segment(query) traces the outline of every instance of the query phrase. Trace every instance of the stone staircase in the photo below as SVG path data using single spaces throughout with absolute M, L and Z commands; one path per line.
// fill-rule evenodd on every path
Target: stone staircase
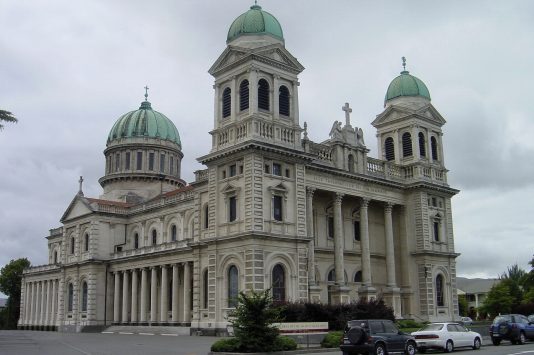
M 102 331 L 103 334 L 143 335 L 181 336 L 190 336 L 190 327 L 180 326 L 111 326 Z

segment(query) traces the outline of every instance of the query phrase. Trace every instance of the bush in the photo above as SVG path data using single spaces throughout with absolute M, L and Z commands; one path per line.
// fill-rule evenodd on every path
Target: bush
M 321 347 L 326 348 L 335 348 L 339 347 L 343 335 L 343 331 L 332 331 L 334 332 L 329 332 L 325 337 L 321 343 Z
M 421 328 L 425 325 L 424 324 L 416 322 L 416 321 L 409 319 L 405 319 L 407 320 L 398 320 L 397 323 L 398 327 L 401 328 Z
M 212 352 L 235 352 L 239 351 L 240 345 L 241 345 L 238 339 L 233 337 L 231 338 L 227 338 L 221 339 L 212 344 L 211 349 Z
M 275 339 L 274 344 L 273 351 L 286 351 L 295 350 L 297 349 L 297 345 L 296 341 L 292 338 L 285 336 L 280 336 Z

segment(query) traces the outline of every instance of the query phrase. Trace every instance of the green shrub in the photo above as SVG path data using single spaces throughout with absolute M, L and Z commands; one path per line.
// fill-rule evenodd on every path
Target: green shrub
M 224 338 L 217 341 L 213 344 L 212 343 L 211 350 L 213 352 L 235 352 L 239 351 L 240 345 L 241 345 L 238 339 L 233 337 L 229 338 Z
M 334 332 L 329 332 L 322 341 L 321 343 L 321 347 L 328 348 L 335 348 L 339 347 L 343 335 L 343 331 L 332 331 Z
M 419 323 L 415 321 L 410 319 L 405 319 L 407 320 L 398 320 L 397 323 L 398 327 L 401 328 L 420 328 L 424 326 L 424 324 L 423 323 Z
M 295 350 L 297 349 L 297 345 L 296 341 L 292 338 L 285 336 L 280 336 L 275 339 L 274 343 L 274 347 L 273 351 L 286 351 Z

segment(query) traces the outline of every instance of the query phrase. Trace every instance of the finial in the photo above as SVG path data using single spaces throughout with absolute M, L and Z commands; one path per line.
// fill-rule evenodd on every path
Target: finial
M 402 59 L 403 65 L 402 63 L 403 67 L 403 71 L 406 71 L 406 59 L 403 55 Z
M 149 87 L 147 86 L 144 87 L 145 91 L 145 96 L 144 94 L 145 98 L 145 101 L 149 101 L 147 100 L 148 96 L 148 93 Z
M 80 175 L 80 178 L 78 182 L 79 182 L 79 188 L 78 195 L 83 196 L 84 196 L 82 189 L 82 185 L 84 180 L 82 175 L 81 177 Z
M 304 125 L 304 139 L 306 139 L 307 141 L 308 137 L 307 127 L 307 123 L 305 120 Z

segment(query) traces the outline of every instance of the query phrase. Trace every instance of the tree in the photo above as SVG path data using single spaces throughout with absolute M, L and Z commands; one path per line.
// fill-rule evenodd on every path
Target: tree
M 489 314 L 492 318 L 497 315 L 501 313 L 505 314 L 511 312 L 514 301 L 514 297 L 511 297 L 509 287 L 506 283 L 501 281 L 493 286 L 490 290 L 481 308 L 481 314 Z
M 459 312 L 460 316 L 467 316 L 469 315 L 468 312 L 469 311 L 468 306 L 468 302 L 465 294 L 461 294 L 463 295 L 458 295 L 458 302 Z
M 243 292 L 239 292 L 238 301 L 236 308 L 231 314 L 234 333 L 240 344 L 240 349 L 245 352 L 267 352 L 275 350 L 279 334 L 279 330 L 272 324 L 280 321 L 280 309 L 273 304 L 272 296 L 270 294 L 270 289 L 262 292 L 250 291 L 248 295 Z
M 2 122 L 14 122 L 16 123 L 18 121 L 16 117 L 14 117 L 12 113 L 8 111 L 2 110 L 0 108 L 0 129 L 1 131 L 4 127 L 1 123 Z
M 24 269 L 30 267 L 30 262 L 25 258 L 20 258 L 15 260 L 12 260 L 0 270 L 0 291 L 8 296 L 7 309 L 4 314 L 5 318 L 3 322 L 4 328 L 11 329 L 16 329 L 20 311 L 21 285 L 22 274 Z

